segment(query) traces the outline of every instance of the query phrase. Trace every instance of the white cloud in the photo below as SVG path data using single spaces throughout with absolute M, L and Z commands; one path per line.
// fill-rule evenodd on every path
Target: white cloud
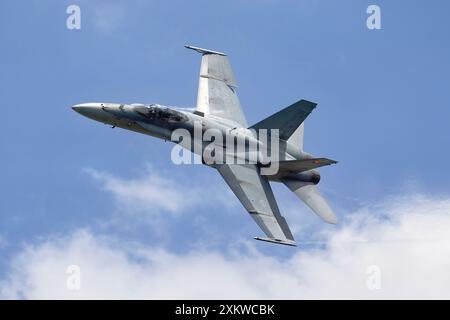
M 229 202 L 230 197 L 235 200 L 234 196 L 227 188 L 225 183 L 214 188 L 204 185 L 204 181 L 198 176 L 193 181 L 190 176 L 182 175 L 176 179 L 168 172 L 163 169 L 157 169 L 147 164 L 132 177 L 120 177 L 104 171 L 89 168 L 83 169 L 99 186 L 101 190 L 107 193 L 107 198 L 112 197 L 112 210 L 107 219 L 98 219 L 96 224 L 104 230 L 119 229 L 123 231 L 132 232 L 144 228 L 149 232 L 147 238 L 157 239 L 161 243 L 167 243 L 173 240 L 178 242 L 179 238 L 170 235 L 178 224 L 186 223 L 187 218 L 197 230 L 203 234 L 210 234 L 214 232 L 209 223 L 210 215 L 206 217 L 202 215 L 201 209 L 208 212 L 219 207 L 225 212 L 230 212 L 234 202 Z M 210 240 L 209 244 L 214 243 Z
M 91 168 L 85 169 L 85 172 L 101 184 L 103 190 L 112 194 L 121 210 L 130 211 L 144 211 L 150 214 L 158 214 L 161 210 L 175 214 L 182 212 L 191 205 L 199 201 L 199 193 L 193 191 L 196 189 L 188 186 L 177 183 L 170 178 L 159 175 L 153 172 L 148 166 L 139 177 L 128 179 L 117 177 L 109 173 L 96 170 Z
M 382 204 L 362 209 L 348 217 L 340 229 L 321 234 L 325 247 L 307 250 L 301 246 L 292 249 L 292 256 L 286 259 L 266 255 L 256 250 L 256 245 L 272 245 L 249 242 L 243 246 L 233 245 L 227 253 L 215 251 L 194 251 L 183 254 L 175 254 L 159 247 L 150 248 L 128 244 L 109 238 L 95 235 L 86 230 L 78 231 L 69 236 L 51 239 L 45 242 L 27 247 L 13 260 L 9 277 L 2 281 L 1 294 L 4 298 L 210 298 L 249 298 L 253 299 L 280 298 L 450 298 L 450 199 L 438 199 L 418 195 L 404 198 L 394 198 Z M 66 267 L 74 264 L 81 266 L 82 286 L 79 291 L 66 289 Z M 371 290 L 366 288 L 367 268 L 373 264 L 381 269 L 381 290 Z M 290 248 L 279 247 L 279 251 Z

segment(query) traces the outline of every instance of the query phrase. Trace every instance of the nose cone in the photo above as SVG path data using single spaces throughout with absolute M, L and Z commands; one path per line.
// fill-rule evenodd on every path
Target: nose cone
M 79 104 L 72 106 L 72 109 L 77 112 L 81 114 L 85 115 L 91 111 L 91 112 L 96 110 L 100 108 L 101 107 L 96 105 L 98 104 L 92 104 L 86 103 L 84 104 Z
M 77 112 L 80 113 L 80 111 L 82 107 L 78 105 L 74 105 L 73 107 L 72 105 L 72 109 Z
M 78 113 L 90 119 L 106 123 L 110 120 L 111 117 L 108 113 L 104 111 L 104 104 L 98 103 L 84 103 L 82 104 L 77 104 L 72 106 L 72 109 Z

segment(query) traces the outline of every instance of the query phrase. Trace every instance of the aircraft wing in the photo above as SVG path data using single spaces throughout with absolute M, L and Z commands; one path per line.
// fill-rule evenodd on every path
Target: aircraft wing
M 243 165 L 233 164 L 224 164 L 220 165 L 216 165 L 216 168 L 245 208 L 261 229 L 266 234 L 267 238 L 256 238 L 254 239 L 295 246 L 295 241 L 285 219 L 280 213 L 274 195 L 267 177 L 260 175 L 259 168 L 255 165 L 247 164 Z
M 194 50 L 202 54 L 202 58 L 200 71 L 197 104 L 197 111 L 207 116 L 213 116 L 228 120 L 232 122 L 238 127 L 248 127 L 246 119 L 241 109 L 240 103 L 236 91 L 237 83 L 234 74 L 227 56 L 223 53 L 191 46 L 186 46 L 186 48 Z

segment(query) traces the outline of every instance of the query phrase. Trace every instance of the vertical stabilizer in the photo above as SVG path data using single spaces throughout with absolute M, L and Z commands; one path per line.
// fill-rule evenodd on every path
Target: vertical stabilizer
M 268 117 L 254 125 L 250 128 L 257 131 L 260 129 L 279 129 L 280 139 L 287 141 L 294 139 L 293 143 L 296 147 L 300 142 L 303 146 L 303 127 L 302 125 L 304 121 L 318 104 L 305 100 L 301 100 Z
M 304 147 L 303 148 L 304 142 L 304 123 L 302 123 L 294 132 L 291 136 L 287 141 L 298 150 L 302 152 Z

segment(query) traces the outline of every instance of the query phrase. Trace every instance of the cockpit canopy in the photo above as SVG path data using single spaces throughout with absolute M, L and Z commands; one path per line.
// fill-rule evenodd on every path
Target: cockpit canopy
M 134 110 L 139 114 L 145 118 L 149 120 L 158 121 L 171 122 L 175 122 L 188 121 L 188 119 L 185 115 L 180 112 L 171 109 L 157 104 L 152 104 L 147 106 L 143 105 L 134 106 Z

